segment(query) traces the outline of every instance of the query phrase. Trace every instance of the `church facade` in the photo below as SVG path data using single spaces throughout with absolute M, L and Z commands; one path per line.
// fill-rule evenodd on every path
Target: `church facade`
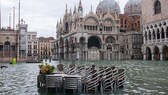
M 168 12 L 167 8 L 168 2 L 167 0 L 142 0 L 142 18 L 143 32 L 143 36 L 144 42 L 142 48 L 143 56 L 144 60 L 168 60 Z
M 78 7 L 75 6 L 73 12 L 70 8 L 69 12 L 66 5 L 66 7 L 65 14 L 62 20 L 61 18 L 59 22 L 57 22 L 56 29 L 57 39 L 54 44 L 54 53 L 55 59 L 65 59 L 92 60 L 110 60 L 133 59 L 142 59 L 142 55 L 141 48 L 143 41 L 142 34 L 140 31 L 141 21 L 141 0 L 129 0 L 126 5 L 125 8 L 125 13 L 121 14 L 119 5 L 118 4 L 115 0 L 106 0 L 100 1 L 100 2 L 97 7 L 95 14 L 92 9 L 92 7 L 88 14 L 84 16 L 83 13 L 83 8 L 81 0 L 79 2 L 79 3 Z

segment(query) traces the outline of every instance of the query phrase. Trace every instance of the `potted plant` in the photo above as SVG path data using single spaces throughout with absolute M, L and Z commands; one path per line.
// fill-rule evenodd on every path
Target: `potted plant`
M 40 74 L 52 74 L 54 71 L 55 67 L 50 65 L 46 63 L 45 64 L 43 63 L 39 65 L 38 66 L 40 70 Z

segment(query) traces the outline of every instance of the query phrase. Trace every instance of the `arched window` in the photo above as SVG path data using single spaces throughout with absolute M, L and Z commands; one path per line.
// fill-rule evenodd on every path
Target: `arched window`
M 10 42 L 6 41 L 8 42 L 5 42 L 4 49 L 5 51 L 9 51 L 10 49 Z
M 69 26 L 67 21 L 65 24 L 65 31 L 67 32 L 69 30 Z
M 161 13 L 161 4 L 159 0 L 157 0 L 154 5 L 154 10 L 155 14 L 157 14 Z

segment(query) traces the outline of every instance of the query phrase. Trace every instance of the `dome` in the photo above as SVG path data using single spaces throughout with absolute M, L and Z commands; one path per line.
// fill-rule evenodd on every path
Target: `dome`
M 141 15 L 141 0 L 129 0 L 126 4 L 124 9 L 124 13 L 129 16 L 137 15 Z
M 96 13 L 99 13 L 100 11 L 104 13 L 107 13 L 109 11 L 111 13 L 117 12 L 120 13 L 120 8 L 117 2 L 113 0 L 104 0 L 100 2 L 98 6 L 97 5 Z

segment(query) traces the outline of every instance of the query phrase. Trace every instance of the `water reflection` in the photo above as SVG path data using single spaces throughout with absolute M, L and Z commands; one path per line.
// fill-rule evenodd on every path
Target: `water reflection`
M 115 66 L 119 68 L 126 68 L 127 72 L 126 70 L 127 80 L 124 89 L 122 89 L 115 93 L 111 92 L 95 94 L 98 95 L 104 95 L 121 94 L 128 95 L 133 94 L 131 95 L 140 94 L 145 94 L 154 95 L 163 94 L 167 95 L 168 93 L 168 62 L 154 61 L 92 61 L 88 62 L 82 61 L 77 61 L 76 64 L 83 65 L 92 65 L 94 64 L 98 66 L 102 66 L 100 65 L 106 66 L 110 65 L 111 66 Z M 38 64 L 28 64 L 23 63 L 14 65 L 6 64 L 0 64 L 1 65 L 5 65 L 9 67 L 7 68 L 0 69 L 0 95 L 63 95 L 63 93 L 57 93 L 57 94 L 53 91 L 49 91 L 49 93 L 46 93 L 44 89 L 37 89 L 37 82 L 38 68 Z M 63 61 L 64 65 L 70 63 L 68 62 Z M 50 63 L 55 65 L 58 63 L 56 62 L 55 62 Z M 67 95 L 71 95 L 68 92 Z M 86 95 L 84 94 L 79 94 L 82 95 Z

